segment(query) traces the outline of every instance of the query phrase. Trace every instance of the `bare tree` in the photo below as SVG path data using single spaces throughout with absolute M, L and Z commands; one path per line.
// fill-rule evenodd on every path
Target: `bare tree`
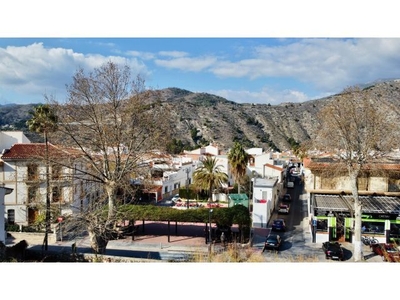
M 392 115 L 389 102 L 382 98 L 378 90 L 371 88 L 362 90 L 356 87 L 350 87 L 340 94 L 334 97 L 320 112 L 318 117 L 320 124 L 320 128 L 314 141 L 313 146 L 318 149 L 327 151 L 333 153 L 332 157 L 336 162 L 339 170 L 347 169 L 347 173 L 349 177 L 352 195 L 354 200 L 354 261 L 361 261 L 363 258 L 361 236 L 361 224 L 362 204 L 359 197 L 358 180 L 365 170 L 370 169 L 378 162 L 382 161 L 389 152 L 398 146 L 396 135 L 398 134 L 398 120 Z
M 67 85 L 68 98 L 65 103 L 53 100 L 59 121 L 58 142 L 68 147 L 74 147 L 80 151 L 81 167 L 75 171 L 75 176 L 80 176 L 82 180 L 91 181 L 95 185 L 85 185 L 87 191 L 92 187 L 101 186 L 101 190 L 91 191 L 91 203 L 80 216 L 88 230 L 93 250 L 97 253 L 104 253 L 106 247 L 117 219 L 118 205 L 118 195 L 123 191 L 132 191 L 131 179 L 138 178 L 145 181 L 149 173 L 146 155 L 151 151 L 162 151 L 169 140 L 169 136 L 171 132 L 171 120 L 168 116 L 168 104 L 161 102 L 156 91 L 146 88 L 144 80 L 139 76 L 132 80 L 130 67 L 126 66 L 120 66 L 112 62 L 109 62 L 87 74 L 81 69 L 76 72 L 71 85 Z

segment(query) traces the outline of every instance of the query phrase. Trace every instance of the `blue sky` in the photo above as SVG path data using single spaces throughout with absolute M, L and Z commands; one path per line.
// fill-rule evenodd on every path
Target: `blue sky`
M 381 37 L 382 32 L 373 31 L 372 38 L 357 30 L 343 35 L 340 26 L 335 25 L 333 30 L 318 32 L 323 26 L 314 22 L 324 18 L 329 20 L 329 16 L 319 16 L 312 13 L 313 21 L 307 24 L 308 13 L 299 11 L 300 16 L 287 13 L 293 18 L 287 28 L 282 26 L 282 20 L 273 18 L 274 14 L 263 14 L 262 23 L 257 23 L 259 12 L 253 8 L 251 17 L 239 18 L 235 15 L 246 12 L 240 6 L 231 11 L 232 18 L 218 20 L 224 25 L 215 28 L 213 18 L 217 13 L 206 8 L 196 8 L 197 13 L 188 17 L 179 10 L 175 16 L 181 16 L 178 23 L 173 13 L 163 14 L 163 9 L 157 10 L 150 26 L 148 18 L 130 17 L 128 26 L 109 27 L 123 18 L 118 15 L 104 24 L 97 19 L 83 18 L 73 5 L 62 14 L 43 13 L 35 16 L 31 26 L 18 28 L 8 26 L 9 31 L 0 32 L 0 104 L 19 103 L 37 103 L 43 101 L 43 94 L 52 95 L 62 101 L 66 96 L 65 85 L 70 83 L 74 73 L 80 66 L 87 72 L 109 60 L 130 66 L 133 74 L 140 74 L 145 78 L 147 86 L 158 89 L 176 87 L 191 91 L 215 94 L 239 103 L 259 103 L 275 105 L 286 102 L 302 102 L 327 96 L 338 92 L 351 85 L 368 83 L 377 79 L 400 78 L 400 39 L 389 34 Z M 61 20 L 68 17 L 70 24 L 52 23 L 57 17 Z M 126 32 L 122 28 L 138 28 L 143 29 L 139 35 L 136 30 Z M 260 31 L 260 25 L 273 30 Z M 100 15 L 111 10 L 105 6 Z M 186 23 L 190 17 L 196 26 Z M 32 18 L 29 13 L 20 18 Z M 200 18 L 202 22 L 200 27 L 196 21 Z M 258 27 L 249 25 L 253 20 Z M 78 21 L 71 22 L 75 15 Z M 230 31 L 220 30 L 229 27 Z M 147 8 L 155 1 L 150 1 Z M 123 15 L 124 10 L 117 12 Z M 96 27 L 95 31 L 87 30 Z M 337 13 L 332 9 L 332 15 Z

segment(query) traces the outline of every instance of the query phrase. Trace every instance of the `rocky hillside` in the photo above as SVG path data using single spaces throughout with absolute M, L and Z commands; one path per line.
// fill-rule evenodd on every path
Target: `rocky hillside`
M 336 97 L 336 95 L 316 100 L 299 103 L 284 103 L 274 106 L 267 104 L 239 104 L 214 95 L 199 93 L 193 93 L 189 91 L 173 88 L 162 90 L 163 100 L 173 103 L 175 119 L 171 121 L 176 123 L 178 139 L 193 142 L 191 134 L 195 130 L 199 141 L 212 142 L 218 143 L 224 149 L 230 148 L 235 140 L 241 141 L 246 148 L 259 147 L 266 149 L 270 147 L 282 151 L 291 148 L 291 141 L 300 143 L 314 137 L 318 126 L 316 120 L 316 116 L 319 110 L 330 101 Z M 381 97 L 389 100 L 392 105 L 392 109 L 395 114 L 400 115 L 399 105 L 400 99 L 400 81 L 393 80 L 364 86 L 364 89 L 372 89 Z
M 161 89 L 161 102 L 169 102 L 171 106 L 171 122 L 175 123 L 176 133 L 176 140 L 196 148 L 199 144 L 206 145 L 210 142 L 216 143 L 223 149 L 227 149 L 232 146 L 235 140 L 241 141 L 246 148 L 259 147 L 266 149 L 271 147 L 281 151 L 289 149 L 291 142 L 302 142 L 313 137 L 317 128 L 316 116 L 319 110 L 329 101 L 335 97 L 335 95 L 325 98 L 299 103 L 283 103 L 279 105 L 259 104 L 239 104 L 215 95 L 203 93 L 195 93 L 177 88 Z M 388 99 L 392 105 L 393 113 L 400 115 L 399 105 L 400 101 L 400 81 L 393 80 L 369 85 L 364 89 L 373 89 L 381 97 Z M 0 106 L 0 126 L 7 124 L 19 125 L 19 129 L 27 130 L 21 127 L 26 119 L 30 117 L 28 113 L 32 106 L 17 105 L 10 111 L 9 106 Z

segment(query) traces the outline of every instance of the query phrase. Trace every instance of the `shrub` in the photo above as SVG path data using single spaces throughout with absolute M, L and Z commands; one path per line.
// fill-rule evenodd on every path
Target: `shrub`
M 19 225 L 15 224 L 6 224 L 5 229 L 8 232 L 19 232 L 20 230 L 20 229 Z

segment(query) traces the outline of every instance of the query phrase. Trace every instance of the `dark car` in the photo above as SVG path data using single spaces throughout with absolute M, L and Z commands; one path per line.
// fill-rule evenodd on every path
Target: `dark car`
M 279 250 L 282 243 L 282 240 L 280 236 L 278 235 L 273 234 L 269 234 L 266 239 L 263 250 L 261 251 L 263 252 L 268 249 L 277 250 Z
M 285 231 L 286 229 L 285 221 L 282 219 L 275 219 L 272 224 L 272 230 L 275 231 Z
M 326 259 L 329 259 L 344 260 L 344 255 L 343 250 L 340 243 L 331 241 L 327 241 L 329 242 L 325 242 L 322 244 L 322 248 L 324 251 Z
M 400 262 L 400 251 L 394 244 L 378 243 L 376 244 L 371 244 L 370 247 L 373 252 L 378 255 L 381 256 L 383 261 L 396 262 Z
M 291 195 L 289 194 L 285 194 L 283 197 L 282 201 L 291 201 Z

